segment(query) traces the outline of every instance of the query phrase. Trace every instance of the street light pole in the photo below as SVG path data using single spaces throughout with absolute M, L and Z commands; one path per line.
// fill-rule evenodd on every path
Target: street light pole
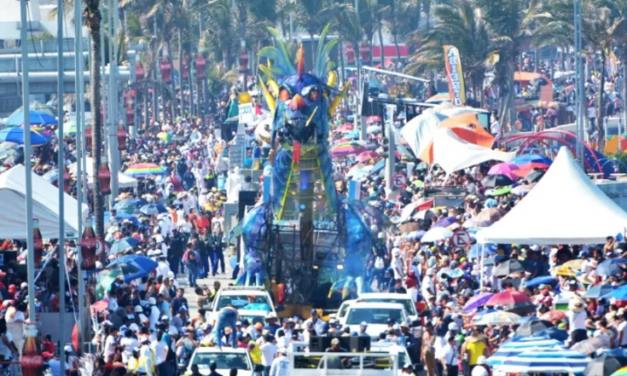
M 35 284 L 34 241 L 33 237 L 34 233 L 33 218 L 32 187 L 31 165 L 30 160 L 32 150 L 31 145 L 29 95 L 28 57 L 27 12 L 27 8 L 28 4 L 27 0 L 20 0 L 21 25 L 20 36 L 21 40 L 22 96 L 24 119 L 24 152 L 26 203 L 26 220 L 27 228 L 26 233 L 27 247 L 27 271 L 28 293 L 28 318 L 31 323 L 35 323 L 36 312 L 35 303 Z
M 59 230 L 58 239 L 59 289 L 59 313 L 60 374 L 65 374 L 65 351 L 62 350 L 65 345 L 65 287 L 66 283 L 65 274 L 66 267 L 65 256 L 65 224 L 64 201 L 64 169 L 65 165 L 64 158 L 64 144 L 63 140 L 64 134 L 64 111 L 63 107 L 64 103 L 63 96 L 64 98 L 63 37 L 63 0 L 57 0 L 57 43 L 57 74 L 58 78 L 57 95 L 58 101 L 57 105 L 59 141 L 58 148 L 58 159 L 57 163 L 58 175 L 57 183 L 58 191 L 58 204 Z M 24 159 L 30 161 L 30 156 Z

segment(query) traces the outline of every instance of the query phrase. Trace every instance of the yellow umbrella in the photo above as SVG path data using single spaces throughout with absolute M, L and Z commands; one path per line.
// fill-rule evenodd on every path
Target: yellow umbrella
M 574 277 L 578 274 L 575 272 L 570 268 L 566 266 L 563 265 L 556 268 L 551 269 L 556 275 L 561 276 Z
M 574 259 L 576 260 L 571 260 L 561 265 L 561 267 L 567 267 L 571 269 L 572 270 L 577 271 L 581 269 L 582 264 L 584 260 L 580 259 Z

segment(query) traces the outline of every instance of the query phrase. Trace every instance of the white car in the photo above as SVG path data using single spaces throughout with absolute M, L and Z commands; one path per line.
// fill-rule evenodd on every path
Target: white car
M 402 304 L 398 303 L 365 303 L 355 302 L 350 305 L 346 315 L 340 323 L 342 327 L 349 326 L 351 332 L 359 332 L 360 323 L 365 322 L 367 325 L 366 333 L 373 338 L 378 338 L 380 333 L 384 332 L 389 328 L 388 323 L 390 320 L 395 324 L 400 324 L 402 323 L 411 324 Z
M 240 287 L 230 286 L 219 289 L 211 305 L 208 318 L 209 322 L 216 322 L 220 311 L 227 306 L 231 306 L 239 310 L 249 310 L 262 311 L 268 313 L 276 313 L 270 294 L 262 287 L 250 287 L 252 286 Z M 254 302 L 249 302 L 249 297 L 254 297 Z
M 335 317 L 338 321 L 338 322 L 342 322 L 342 320 L 346 315 L 351 304 L 355 302 L 357 300 L 345 300 L 341 304 Z
M 390 293 L 372 292 L 362 293 L 356 301 L 358 302 L 387 303 L 398 303 L 402 304 L 405 309 L 407 315 L 412 322 L 420 319 L 419 318 L 414 302 L 409 294 Z
M 247 350 L 238 348 L 222 347 L 222 349 L 215 347 L 201 347 L 196 349 L 191 358 L 186 373 L 192 374 L 191 366 L 195 364 L 198 364 L 199 372 L 203 375 L 210 375 L 210 366 L 213 361 L 217 364 L 216 372 L 222 375 L 228 375 L 233 368 L 238 369 L 238 376 L 252 376 L 257 372 L 261 372 L 263 369 L 257 369 L 252 361 L 251 357 Z

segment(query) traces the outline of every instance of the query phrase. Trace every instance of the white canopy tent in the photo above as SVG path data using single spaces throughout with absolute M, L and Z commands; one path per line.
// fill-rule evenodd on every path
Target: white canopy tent
M 26 210 L 25 167 L 21 164 L 15 166 L 6 172 L 0 175 L 0 202 L 2 202 L 2 209 L 0 213 L 0 238 L 26 239 Z M 33 217 L 39 220 L 39 228 L 43 238 L 58 238 L 59 230 L 59 205 L 58 188 L 52 185 L 38 175 L 32 173 L 32 183 Z M 78 233 L 78 201 L 64 192 L 65 233 Z M 85 204 L 81 211 L 84 219 L 89 215 L 89 208 Z
M 516 243 L 546 245 L 561 244 L 593 244 L 604 243 L 607 237 L 622 233 L 627 227 L 627 213 L 599 189 L 580 168 L 567 148 L 562 147 L 547 173 L 527 196 L 506 215 L 492 226 L 477 233 L 477 241 L 484 243 Z
M 131 188 L 136 189 L 138 185 L 138 180 L 121 172 L 118 172 L 118 182 L 119 188 Z M 91 157 L 87 157 L 86 162 L 86 167 L 88 179 L 88 186 L 91 188 L 93 184 L 92 182 L 93 174 L 93 161 Z M 72 178 L 76 179 L 76 163 L 73 163 L 68 169 Z

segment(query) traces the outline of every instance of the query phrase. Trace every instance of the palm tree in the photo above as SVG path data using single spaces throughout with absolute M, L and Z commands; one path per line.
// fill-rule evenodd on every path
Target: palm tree
M 444 45 L 452 45 L 459 49 L 466 85 L 471 87 L 475 100 L 483 99 L 481 95 L 486 68 L 493 56 L 490 47 L 490 41 L 485 21 L 474 0 L 455 0 L 455 4 L 451 6 L 447 5 L 440 5 L 434 8 L 434 15 L 437 21 L 433 28 L 420 41 L 421 47 L 409 58 L 410 62 L 405 69 L 407 73 L 416 75 L 435 70 L 442 72 L 445 68 Z
M 523 47 L 529 44 L 531 39 L 531 27 L 538 10 L 538 0 L 521 1 L 517 0 L 476 0 L 483 12 L 495 51 L 498 55 L 498 61 L 495 66 L 495 80 L 499 86 L 499 118 L 501 123 L 512 127 L 516 120 L 516 114 L 514 102 L 514 72 L 517 59 Z
M 324 0 L 297 0 L 296 7 L 296 21 L 306 30 L 310 37 L 311 59 L 315 62 L 315 48 L 314 37 L 315 33 L 322 30 L 324 22 L 321 16 L 321 12 L 324 8 L 325 3 Z
M 591 0 L 582 4 L 582 14 L 585 15 L 582 24 L 582 36 L 587 44 L 597 50 L 600 50 L 601 62 L 601 68 L 600 81 L 597 106 L 597 118 L 596 129 L 598 136 L 598 150 L 603 151 L 605 144 L 604 119 L 604 96 L 606 60 L 615 45 L 624 45 L 624 41 L 627 34 L 627 3 L 623 0 Z
M 233 54 L 235 50 L 236 44 L 234 36 L 237 31 L 237 25 L 236 16 L 232 8 L 232 0 L 218 0 L 205 8 L 203 14 L 206 20 L 204 24 L 212 26 L 204 30 L 205 34 L 205 39 L 210 60 L 219 61 L 224 62 L 226 68 L 230 69 L 234 64 Z M 219 51 L 220 56 L 216 56 Z
M 92 149 L 93 171 L 99 171 L 101 162 L 101 158 L 103 139 L 103 126 L 100 114 L 102 112 L 100 91 L 101 81 L 100 67 L 101 63 L 100 28 L 102 19 L 99 7 L 99 0 L 84 0 L 84 4 L 83 17 L 90 33 L 91 53 L 90 78 L 90 103 L 92 115 Z M 95 227 L 96 234 L 100 239 L 104 239 L 104 199 L 101 193 L 100 181 L 95 173 L 92 179 L 94 198 L 93 203 L 94 207 Z

